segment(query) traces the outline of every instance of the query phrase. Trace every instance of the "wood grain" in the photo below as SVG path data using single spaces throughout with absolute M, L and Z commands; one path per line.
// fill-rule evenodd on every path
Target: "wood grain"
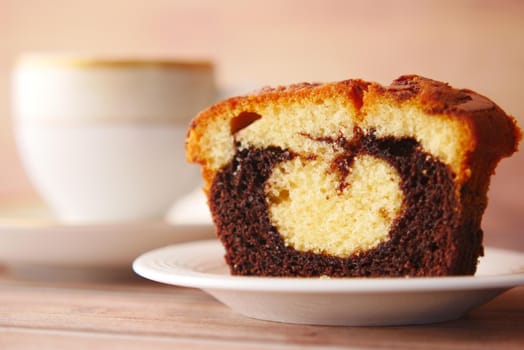
M 524 287 L 514 288 L 487 304 L 474 310 L 463 319 L 439 324 L 411 327 L 325 327 L 282 324 L 249 319 L 236 314 L 209 296 L 198 290 L 166 286 L 139 281 L 130 281 L 125 284 L 83 284 L 78 285 L 63 283 L 51 286 L 47 283 L 22 283 L 4 279 L 0 283 L 0 349 L 9 348 L 14 345 L 28 348 L 37 343 L 43 346 L 69 349 L 110 346 L 120 346 L 129 349 L 151 347 L 163 349 L 175 345 L 179 348 L 202 348 L 211 346 L 224 349 L 273 347 L 282 348 L 311 346 L 372 348 L 385 347 L 396 349 L 416 348 L 433 349 L 440 348 L 459 349 L 464 348 L 491 349 L 495 347 L 517 349 L 524 345 Z

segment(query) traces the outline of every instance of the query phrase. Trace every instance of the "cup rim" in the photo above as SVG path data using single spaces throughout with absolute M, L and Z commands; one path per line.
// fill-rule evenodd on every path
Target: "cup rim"
M 213 69 L 213 63 L 210 59 L 196 58 L 168 57 L 126 56 L 110 56 L 91 54 L 48 53 L 26 53 L 18 56 L 16 60 L 15 65 L 19 67 L 38 68 L 71 68 L 75 69 L 106 68 L 149 68 L 153 67 L 160 68 L 169 68 L 200 69 L 209 70 Z

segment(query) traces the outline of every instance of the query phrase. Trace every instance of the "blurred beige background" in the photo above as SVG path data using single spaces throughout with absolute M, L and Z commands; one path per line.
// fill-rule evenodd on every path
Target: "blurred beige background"
M 9 93 L 9 74 L 17 55 L 29 51 L 57 51 L 91 53 L 120 56 L 212 58 L 217 65 L 218 83 L 224 87 L 270 85 L 301 81 L 328 81 L 355 77 L 387 83 L 400 74 L 415 73 L 446 81 L 457 87 L 468 87 L 492 98 L 508 112 L 524 123 L 524 1 L 406 1 L 278 0 L 252 1 L 230 0 L 217 1 L 162 0 L 0 0 L 0 165 L 0 195 L 17 197 L 32 196 L 32 190 L 18 160 L 11 131 Z

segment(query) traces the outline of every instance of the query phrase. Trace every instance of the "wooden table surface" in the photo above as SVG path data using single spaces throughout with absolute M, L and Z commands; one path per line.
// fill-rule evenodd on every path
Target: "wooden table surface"
M 133 277 L 124 280 L 99 282 L 54 280 L 25 280 L 0 269 L 0 349 L 171 349 L 175 348 L 260 349 L 269 347 L 287 349 L 311 347 L 336 348 L 382 348 L 415 349 L 449 348 L 454 349 L 524 349 L 524 286 L 513 288 L 490 302 L 473 310 L 461 319 L 432 325 L 392 327 L 335 327 L 282 324 L 250 319 L 236 314 L 206 294 L 198 290 L 163 285 Z M 487 245 L 515 250 L 524 251 L 524 238 L 522 234 L 524 199 L 524 155 L 519 154 L 501 164 L 491 186 L 489 207 L 484 218 L 485 241 Z
M 472 311 L 464 319 L 432 325 L 393 327 L 335 327 L 282 324 L 249 319 L 236 314 L 201 291 L 187 288 L 169 287 L 141 281 L 132 281 L 116 284 L 80 284 L 62 283 L 53 285 L 43 282 L 18 282 L 5 280 L 0 281 L 0 349 L 25 348 L 82 349 L 90 348 L 135 349 L 213 348 L 222 349 L 301 348 L 308 346 L 371 348 L 418 349 L 447 348 L 470 349 L 522 349 L 524 345 L 524 287 L 514 288 L 485 305 Z

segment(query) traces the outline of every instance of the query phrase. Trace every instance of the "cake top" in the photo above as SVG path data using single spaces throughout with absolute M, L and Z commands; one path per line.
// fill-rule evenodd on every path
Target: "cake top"
M 443 113 L 467 111 L 479 111 L 492 110 L 497 108 L 496 104 L 487 98 L 478 94 L 471 90 L 467 89 L 458 89 L 452 88 L 449 84 L 414 75 L 406 75 L 398 78 L 389 86 L 384 91 L 400 101 L 418 98 L 427 113 Z
M 498 107 L 493 101 L 469 89 L 456 89 L 446 83 L 415 75 L 403 75 L 393 81 L 390 85 L 385 87 L 375 83 L 370 83 L 357 79 L 353 79 L 332 83 L 309 83 L 305 82 L 283 86 L 269 87 L 264 87 L 248 95 L 236 97 L 232 99 L 241 99 L 250 96 L 258 96 L 270 99 L 276 97 L 281 97 L 285 95 L 312 93 L 321 95 L 323 90 L 335 85 L 344 85 L 351 87 L 353 103 L 358 106 L 362 106 L 362 101 L 364 90 L 370 94 L 384 94 L 399 102 L 411 100 L 417 100 L 427 113 L 435 114 L 452 112 L 456 113 L 494 110 Z
M 218 103 L 201 112 L 191 123 L 186 142 L 186 154 L 189 161 L 204 165 L 204 178 L 210 181 L 210 176 L 232 158 L 235 142 L 249 138 L 243 130 L 257 124 L 259 136 L 271 129 L 273 124 L 293 120 L 291 128 L 300 123 L 314 125 L 309 129 L 291 130 L 279 146 L 292 149 L 298 144 L 297 137 L 306 133 L 321 139 L 328 132 L 336 132 L 337 124 L 350 124 L 358 120 L 366 130 L 372 130 L 381 136 L 406 137 L 416 137 L 425 149 L 450 166 L 457 175 L 457 181 L 466 180 L 470 171 L 469 159 L 481 155 L 487 159 L 499 159 L 515 152 L 522 135 L 513 117 L 509 116 L 491 100 L 469 89 L 456 89 L 445 83 L 415 75 L 403 75 L 387 86 L 355 79 L 326 83 L 304 83 L 275 87 L 266 87 L 248 95 L 233 97 Z M 307 118 L 324 118 L 326 126 L 318 129 L 319 123 L 308 123 Z M 436 129 L 444 136 L 436 142 L 433 136 Z M 347 126 L 346 132 L 353 129 Z M 344 121 L 346 114 L 348 122 Z

